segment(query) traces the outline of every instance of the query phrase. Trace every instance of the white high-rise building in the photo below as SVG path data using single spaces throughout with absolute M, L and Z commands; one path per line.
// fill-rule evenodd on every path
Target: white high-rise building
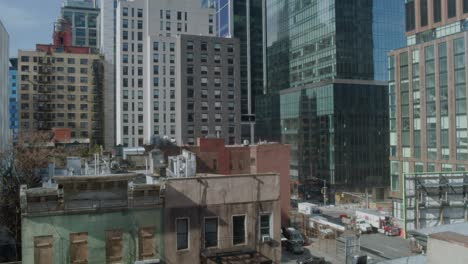
M 215 10 L 210 8 L 203 8 L 198 0 L 187 0 L 183 1 L 163 0 L 154 1 L 148 0 L 121 0 L 117 2 L 116 17 L 116 55 L 115 59 L 116 71 L 116 143 L 130 147 L 141 146 L 149 143 L 154 135 L 165 137 L 176 140 L 177 130 L 183 129 L 176 121 L 176 89 L 181 86 L 180 79 L 180 69 L 176 69 L 176 60 L 181 59 L 176 57 L 176 48 L 178 37 L 183 34 L 209 36 L 215 36 Z M 107 12 L 102 8 L 103 18 Z M 185 143 L 178 140 L 179 144 Z
M 0 20 L 0 152 L 7 149 L 11 142 L 11 135 L 9 127 L 9 86 L 8 82 L 9 64 L 9 35 L 2 23 Z

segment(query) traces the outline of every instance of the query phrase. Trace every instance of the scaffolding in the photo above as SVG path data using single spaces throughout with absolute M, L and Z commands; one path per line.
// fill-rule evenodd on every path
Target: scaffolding
M 405 224 L 406 232 L 423 228 L 468 221 L 468 172 L 439 172 L 437 173 L 431 173 L 409 174 L 405 175 L 405 183 L 404 194 L 406 206 L 405 207 Z

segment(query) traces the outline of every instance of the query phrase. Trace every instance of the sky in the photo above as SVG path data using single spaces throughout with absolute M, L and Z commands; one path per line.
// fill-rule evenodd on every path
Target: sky
M 47 44 L 52 42 L 53 23 L 59 18 L 62 0 L 0 0 L 0 20 L 2 21 L 8 32 L 10 37 L 10 57 L 17 57 L 18 49 L 27 50 L 35 50 L 35 44 Z

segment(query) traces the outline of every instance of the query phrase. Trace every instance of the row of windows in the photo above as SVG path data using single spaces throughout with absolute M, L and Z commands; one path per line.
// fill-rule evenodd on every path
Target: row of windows
M 46 90 L 52 92 L 59 91 L 63 91 L 68 90 L 66 91 L 70 92 L 78 91 L 78 86 L 68 85 L 69 86 L 59 85 L 48 85 L 45 87 L 36 85 L 32 85 L 34 91 L 36 91 L 42 89 L 48 89 Z M 23 83 L 20 87 L 21 91 L 27 91 L 30 89 L 30 85 L 26 83 L 27 84 Z M 79 86 L 79 91 L 83 93 L 87 93 L 88 91 L 88 86 Z M 93 89 L 93 92 L 95 93 L 98 91 L 95 89 Z M 67 89 L 64 88 L 66 87 Z
M 209 118 L 208 114 L 201 114 L 200 117 L 200 119 L 202 123 L 206 123 L 210 122 L 210 118 Z M 187 122 L 191 123 L 195 122 L 195 117 L 194 119 L 195 114 L 193 113 L 188 113 L 187 116 Z M 220 114 L 215 114 L 214 121 L 214 122 L 219 123 L 223 121 L 222 115 Z M 235 121 L 234 116 L 230 116 L 229 118 L 229 122 L 233 122 Z M 229 128 L 229 133 L 234 133 L 234 128 L 230 129 Z M 234 110 L 233 108 L 232 110 Z
M 247 228 L 248 224 L 246 215 L 233 215 L 230 222 L 230 238 L 219 237 L 219 217 L 208 217 L 204 219 L 203 228 L 204 231 L 202 240 L 205 248 L 219 247 L 219 240 L 227 240 L 231 242 L 233 246 L 247 244 Z M 176 246 L 177 250 L 190 250 L 189 238 L 190 236 L 190 218 L 176 218 Z M 271 229 L 272 229 L 271 216 L 270 214 L 262 214 L 258 220 L 258 237 L 259 241 L 263 236 L 272 236 Z
M 420 0 L 419 4 L 420 16 L 420 23 L 421 27 L 427 26 L 429 22 L 428 15 L 432 15 L 432 20 L 435 24 L 442 20 L 442 9 L 443 11 L 442 3 L 445 3 L 441 0 L 424 0 Z M 416 21 L 415 4 L 414 0 L 406 0 L 406 31 L 411 31 L 415 29 L 416 25 Z M 448 19 L 456 17 L 457 13 L 457 0 L 446 0 L 446 14 Z M 463 4 L 462 11 L 464 13 L 468 13 L 468 0 L 463 0 L 462 3 Z M 429 1 L 433 2 L 432 3 L 432 14 L 429 14 L 429 9 L 428 7 Z
M 80 83 L 88 83 L 88 77 L 82 77 L 76 78 L 78 77 L 72 76 L 47 76 L 46 78 L 42 76 L 33 75 L 32 81 L 45 82 L 55 82 L 53 81 L 61 82 L 76 83 L 78 78 Z M 29 81 L 30 79 L 30 75 L 21 75 L 21 80 L 24 81 Z
M 61 57 L 48 57 L 46 58 L 34 56 L 21 56 L 20 60 L 22 61 L 20 62 L 28 62 L 32 61 L 36 63 L 63 63 L 65 62 L 65 58 Z M 77 63 L 77 59 L 73 58 L 66 58 L 66 62 L 68 65 Z M 79 60 L 79 64 L 83 65 L 87 65 L 90 61 L 86 58 L 82 58 L 80 59 Z
M 120 230 L 105 230 L 105 252 L 101 253 L 106 255 L 106 263 L 114 263 L 123 261 L 123 255 L 124 245 L 123 232 Z M 70 233 L 69 240 L 70 263 L 88 263 L 89 250 L 88 233 L 86 232 L 82 232 L 78 233 Z M 156 257 L 155 246 L 155 227 L 138 228 L 138 241 L 139 245 L 137 254 L 139 260 L 152 259 Z M 38 236 L 34 238 L 34 263 L 53 263 L 54 257 L 54 236 Z
M 57 72 L 65 72 L 65 69 L 67 69 L 67 73 L 73 74 L 78 72 L 78 68 L 80 74 L 88 74 L 88 68 L 84 68 L 66 67 L 42 67 L 34 66 L 32 67 L 34 72 L 45 73 L 43 72 L 51 73 L 56 71 Z M 29 72 L 30 70 L 30 66 L 28 65 L 22 65 L 21 67 L 21 71 L 24 72 Z
M 124 29 L 128 29 L 129 27 L 129 20 L 127 19 L 123 19 L 122 22 L 122 26 Z M 143 20 L 137 20 L 137 29 L 143 29 Z M 135 20 L 131 20 L 130 23 L 131 21 L 131 29 L 134 29 L 135 27 Z
M 212 47 L 213 51 L 217 52 L 221 52 L 222 48 L 222 45 L 219 43 L 213 43 Z M 189 50 L 194 50 L 194 41 L 190 40 L 189 39 L 186 43 L 186 49 Z M 203 51 L 208 51 L 208 42 L 201 42 L 200 46 L 200 50 Z M 234 51 L 234 44 L 227 44 L 226 47 L 227 52 L 229 53 L 233 53 Z
M 65 99 L 65 95 L 63 94 L 43 95 L 39 95 L 35 94 L 31 96 L 29 95 L 31 94 L 21 94 L 21 100 L 27 101 L 28 100 L 32 97 L 35 100 L 41 99 L 46 100 L 55 100 L 55 99 L 59 100 L 63 100 Z M 66 98 L 70 101 L 74 101 L 77 99 L 78 95 L 72 94 L 67 94 Z M 79 95 L 80 101 L 84 101 L 88 102 L 88 95 Z
M 125 30 L 123 31 L 122 32 L 122 39 L 125 40 L 129 40 L 129 32 Z M 137 32 L 137 40 L 139 41 L 143 41 L 143 32 Z M 135 34 L 133 33 L 136 33 L 132 31 L 131 34 L 131 40 L 134 41 L 135 39 Z
M 34 110 L 36 111 L 40 109 L 50 110 L 51 111 L 57 109 L 63 109 L 67 108 L 69 110 L 74 110 L 76 109 L 76 105 L 74 104 L 52 104 L 40 105 L 40 108 L 38 104 L 33 104 Z M 27 103 L 21 103 L 21 110 L 28 110 L 30 109 L 30 105 Z M 80 110 L 85 111 L 87 111 L 90 107 L 87 106 L 90 104 L 82 104 L 78 106 L 80 106 Z
M 122 12 L 122 16 L 126 17 L 130 16 L 129 14 L 129 8 L 127 7 L 123 7 Z M 143 16 L 143 9 L 137 9 L 137 16 L 138 18 L 142 18 Z M 131 17 L 135 17 L 135 9 L 133 8 L 130 9 L 131 11 Z

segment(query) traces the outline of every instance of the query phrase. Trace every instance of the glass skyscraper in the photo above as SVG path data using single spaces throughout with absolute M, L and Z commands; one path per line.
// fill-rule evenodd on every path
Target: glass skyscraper
M 304 195 L 312 195 L 311 190 L 317 181 L 326 180 L 333 188 L 362 191 L 367 187 L 388 187 L 388 163 L 384 154 L 388 148 L 386 126 L 387 113 L 386 72 L 385 58 L 388 51 L 405 45 L 404 32 L 404 0 L 304 0 L 298 1 L 276 0 L 266 0 L 266 58 L 267 62 L 266 85 L 264 95 L 257 97 L 257 134 L 266 139 L 278 140 L 291 145 L 291 175 L 299 180 Z M 375 193 L 378 197 L 385 196 L 381 190 L 374 189 Z M 280 110 L 271 109 L 272 106 L 278 108 L 278 102 Z M 279 127 L 280 131 L 272 129 Z
M 264 47 L 263 43 L 264 35 L 263 31 L 264 21 L 264 11 L 265 9 L 264 0 L 206 0 L 202 1 L 202 6 L 213 6 L 216 10 L 217 35 L 221 37 L 230 37 L 239 38 L 241 45 L 240 69 L 241 71 L 241 103 L 242 125 L 242 139 L 253 141 L 255 137 L 254 132 L 255 116 L 256 112 L 255 97 L 263 93 L 264 85 Z

